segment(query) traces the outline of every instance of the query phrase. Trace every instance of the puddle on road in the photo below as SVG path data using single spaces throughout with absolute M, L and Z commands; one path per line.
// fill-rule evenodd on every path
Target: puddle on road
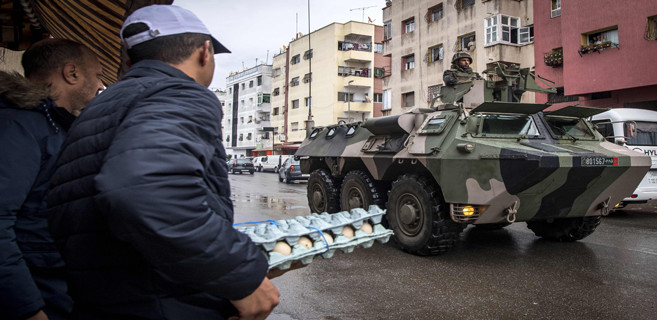
M 288 213 L 285 211 L 291 210 L 308 209 L 308 207 L 305 203 L 301 203 L 297 201 L 292 201 L 269 196 L 266 196 L 258 194 L 242 194 L 238 197 L 234 195 L 230 197 L 235 207 L 239 207 L 239 202 L 253 203 L 257 202 L 256 207 L 263 208 L 272 209 L 278 211 L 280 211 L 284 214 Z

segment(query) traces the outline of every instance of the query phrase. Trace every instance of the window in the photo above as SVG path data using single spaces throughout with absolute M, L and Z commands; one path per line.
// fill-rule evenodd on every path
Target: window
M 585 39 L 584 40 L 585 43 L 591 45 L 597 45 L 605 43 L 615 44 L 619 44 L 618 32 L 618 28 L 613 28 L 615 29 L 611 29 L 604 31 L 600 31 L 589 33 L 584 35 Z
M 402 57 L 403 70 L 410 70 L 414 69 L 414 54 L 409 55 L 404 57 Z
M 250 115 L 248 119 L 247 123 L 252 123 L 253 121 L 253 119 L 251 115 Z
M 277 68 L 273 70 L 273 77 L 277 77 L 280 76 L 281 72 L 281 69 L 279 68 Z
M 381 93 L 374 93 L 373 100 L 373 102 L 377 103 L 381 103 L 383 100 L 383 94 Z
M 644 37 L 647 40 L 657 40 L 657 16 L 652 16 L 647 19 L 647 23 L 646 30 Z
M 254 84 L 254 82 L 252 79 L 249 83 L 249 88 L 253 88 Z
M 252 133 L 248 133 L 247 136 L 247 140 L 251 140 L 252 138 Z
M 437 45 L 432 47 L 429 47 L 428 50 L 427 62 L 429 63 L 437 61 L 443 60 L 443 48 L 442 43 L 441 45 Z
M 311 106 L 311 97 L 306 97 L 307 98 L 304 98 L 306 108 L 307 107 Z
M 292 122 L 291 125 L 291 131 L 298 131 L 299 129 L 299 123 L 297 122 Z
M 232 88 L 229 88 L 228 91 L 229 94 L 232 94 Z
M 430 103 L 433 99 L 434 98 L 440 94 L 440 90 L 442 86 L 443 85 L 432 85 L 434 86 L 429 86 L 427 89 L 427 102 Z
M 240 123 L 244 123 L 244 117 L 240 117 Z
M 382 108 L 382 116 L 387 116 L 391 115 L 391 111 L 390 109 L 386 110 L 383 110 Z
M 383 41 L 388 40 L 392 38 L 392 21 L 386 21 L 385 23 L 384 21 L 384 25 L 383 32 L 384 30 Z
M 311 49 L 306 51 L 305 52 L 303 57 L 305 61 L 306 60 L 307 60 L 312 58 L 313 56 L 313 50 Z
M 295 87 L 293 86 L 298 86 L 299 84 L 299 77 L 295 77 L 291 80 L 290 85 L 290 86 Z
M 272 115 L 279 115 L 279 109 L 280 111 L 279 107 L 276 107 L 272 109 Z
M 375 43 L 374 46 L 374 52 L 377 53 L 383 53 L 383 44 L 379 43 Z
M 391 108 L 391 89 L 385 89 L 383 93 L 383 103 L 382 110 L 390 110 Z
M 245 88 L 245 83 L 241 83 L 241 89 L 244 90 Z
M 521 45 L 533 42 L 533 26 L 524 27 L 520 27 L 520 18 L 499 14 L 485 19 L 485 45 L 491 45 L 500 43 Z
M 407 107 L 412 107 L 415 105 L 414 100 L 414 92 L 409 92 L 402 94 L 402 106 Z
M 386 76 L 385 69 L 386 68 L 375 68 L 374 71 L 374 77 L 377 78 L 382 78 Z
M 338 101 L 347 102 L 347 98 L 348 100 L 353 102 L 353 93 L 339 92 L 338 93 Z
M 261 105 L 263 103 L 270 103 L 270 94 L 259 94 L 258 97 L 258 105 Z
M 408 33 L 414 31 L 415 29 L 415 21 L 413 17 L 402 22 L 404 33 Z
M 474 49 L 476 42 L 475 33 L 472 33 L 459 37 L 458 48 L 458 50 L 469 50 Z
M 427 16 L 427 22 L 431 23 L 439 20 L 443 18 L 443 4 L 441 3 L 428 9 Z
M 257 86 L 261 86 L 262 84 L 262 76 L 258 76 L 257 79 Z
M 559 17 L 561 14 L 561 0 L 551 0 L 551 18 Z
M 298 54 L 296 55 L 291 58 L 291 62 L 290 62 L 292 65 L 297 64 L 300 62 L 300 55 Z
M 249 98 L 249 106 L 253 106 L 254 102 L 254 99 L 253 98 Z
M 280 93 L 280 88 L 275 88 L 273 91 L 272 95 L 274 96 L 278 96 Z
M 239 141 L 243 141 L 243 135 L 241 132 L 239 136 Z
M 303 81 L 304 83 L 308 83 L 312 81 L 312 78 L 311 73 L 308 73 L 304 75 Z
M 570 102 L 578 101 L 580 97 L 576 96 L 565 96 L 564 87 L 557 87 L 556 89 L 557 93 L 548 93 L 548 103 L 553 104 L 555 103 Z
M 475 117 L 481 118 L 481 136 L 490 135 L 507 135 L 516 136 L 520 135 L 535 136 L 539 135 L 538 129 L 531 116 L 525 115 L 515 115 L 511 114 L 507 115 L 487 114 L 477 114 Z
M 455 4 L 455 8 L 460 11 L 461 10 L 474 5 L 475 4 L 475 0 L 456 0 Z
M 298 109 L 299 107 L 299 100 L 297 99 L 298 100 L 293 100 L 292 103 L 292 109 Z

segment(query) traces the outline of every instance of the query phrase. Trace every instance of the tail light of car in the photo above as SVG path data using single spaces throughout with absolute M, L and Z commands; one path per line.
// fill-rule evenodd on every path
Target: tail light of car
M 290 165 L 290 171 L 294 171 L 294 165 Z

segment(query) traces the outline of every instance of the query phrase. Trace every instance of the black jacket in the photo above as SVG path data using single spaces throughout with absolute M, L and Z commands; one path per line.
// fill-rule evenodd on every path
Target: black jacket
M 66 294 L 66 284 L 64 280 L 63 262 L 48 231 L 46 213 L 45 197 L 50 179 L 54 171 L 57 155 L 73 117 L 63 109 L 56 106 L 50 98 L 47 89 L 34 84 L 17 74 L 10 74 L 0 71 L 0 319 L 14 319 L 29 316 L 46 307 L 46 302 L 64 314 L 69 313 L 73 303 Z M 52 312 L 50 318 L 57 318 Z
M 233 228 L 233 210 L 225 160 L 225 151 L 221 143 L 221 107 L 215 95 L 179 70 L 159 61 L 145 60 L 133 66 L 121 81 L 109 87 L 86 107 L 71 129 L 62 149 L 49 197 L 51 232 L 60 246 L 69 271 L 70 292 L 76 303 L 75 311 L 87 318 L 202 319 L 217 319 L 234 311 L 228 300 L 241 299 L 253 292 L 265 277 L 267 270 L 266 256 L 246 236 Z

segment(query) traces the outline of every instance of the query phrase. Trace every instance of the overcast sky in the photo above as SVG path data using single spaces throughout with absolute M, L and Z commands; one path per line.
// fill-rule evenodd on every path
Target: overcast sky
M 219 54 L 215 56 L 216 68 L 211 88 L 226 89 L 226 78 L 230 72 L 242 71 L 256 65 L 256 61 L 271 64 L 273 55 L 281 52 L 283 45 L 288 45 L 297 32 L 308 33 L 308 0 L 249 0 L 229 1 L 207 0 L 175 0 L 173 4 L 193 11 L 209 28 L 213 36 L 233 52 L 229 54 Z M 385 5 L 385 0 L 310 0 L 310 8 L 311 32 L 334 22 L 362 21 L 364 12 L 364 20 L 373 19 L 375 25 L 382 25 L 382 9 Z

